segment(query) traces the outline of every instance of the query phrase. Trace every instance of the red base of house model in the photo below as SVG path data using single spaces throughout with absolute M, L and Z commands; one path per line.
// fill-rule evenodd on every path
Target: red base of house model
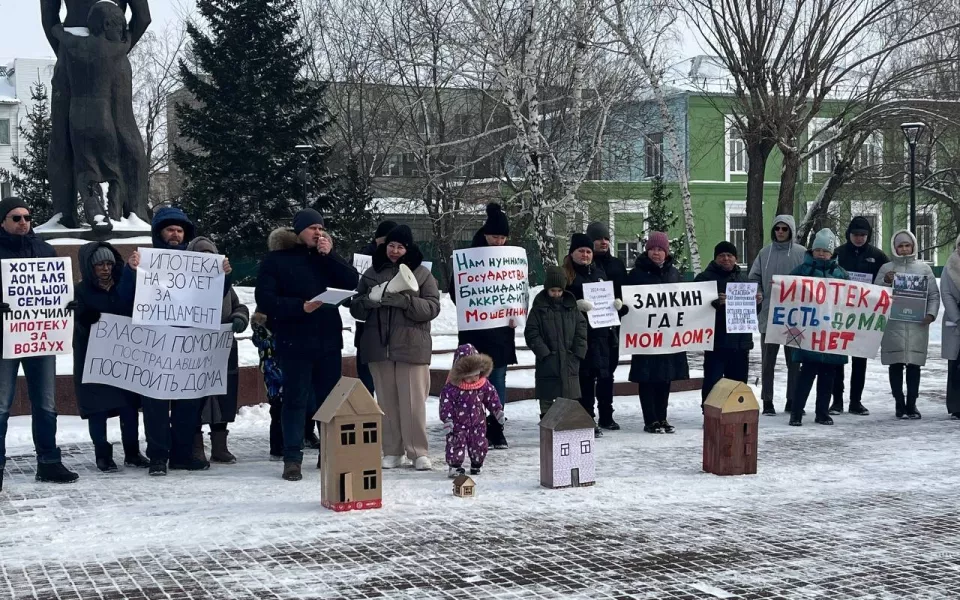
M 330 503 L 332 502 L 322 501 L 322 506 L 329 509 L 339 512 L 354 510 L 374 509 L 382 507 L 382 499 L 377 499 L 374 500 Z

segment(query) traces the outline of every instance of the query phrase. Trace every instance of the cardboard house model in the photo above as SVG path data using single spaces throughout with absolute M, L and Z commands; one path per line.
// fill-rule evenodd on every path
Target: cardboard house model
M 706 472 L 722 475 L 756 474 L 757 470 L 757 458 L 758 424 L 760 409 L 754 394 L 749 386 L 741 382 L 722 378 L 713 388 L 704 404 L 703 451 L 703 468 Z
M 466 475 L 458 475 L 453 481 L 453 492 L 455 496 L 462 497 L 475 497 L 475 481 L 470 477 Z
M 541 486 L 549 488 L 557 488 L 586 486 L 595 484 L 594 421 L 578 402 L 570 399 L 559 398 L 540 422 L 540 472 Z
M 381 438 L 381 427 L 382 413 L 379 406 L 359 379 L 342 377 L 313 417 L 320 425 L 321 505 L 337 511 L 378 508 L 382 507 Z

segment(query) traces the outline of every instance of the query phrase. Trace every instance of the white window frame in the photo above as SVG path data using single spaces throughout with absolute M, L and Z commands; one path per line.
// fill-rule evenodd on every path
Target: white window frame
M 736 130 L 734 117 L 730 115 L 724 115 L 724 152 L 725 174 L 725 181 L 731 181 L 731 175 L 746 175 L 749 168 L 746 146 L 740 133 Z M 731 142 L 735 140 L 732 134 L 734 132 L 742 147 L 742 170 L 734 169 L 734 160 L 730 150 Z
M 815 136 L 819 131 L 822 136 L 831 137 L 835 128 L 824 130 L 825 126 L 833 120 L 831 118 L 821 117 L 813 117 L 808 125 L 808 138 L 810 141 L 810 155 L 807 162 L 808 180 L 811 182 L 814 174 L 830 173 L 833 171 L 833 164 L 836 158 L 836 147 L 834 143 L 817 146 L 815 152 L 813 146 L 816 142 Z
M 878 202 L 860 201 L 852 201 L 850 205 L 851 218 L 858 216 L 874 216 L 876 223 L 870 243 L 878 248 L 883 248 L 885 244 L 885 239 L 883 236 L 883 216 L 882 203 Z M 841 242 L 847 241 L 842 239 Z
M 932 222 L 932 237 L 935 245 L 937 241 L 938 225 L 938 215 L 936 210 L 928 207 L 917 207 L 918 222 L 921 215 L 930 215 Z M 932 266 L 937 266 L 938 256 L 938 248 L 935 247 L 930 249 L 931 255 L 931 260 L 925 262 Z M 919 258 L 919 253 L 922 249 L 918 235 L 917 246 L 918 260 Z
M 859 150 L 853 162 L 856 169 L 864 169 L 881 165 L 883 161 L 883 136 L 881 132 L 873 132 L 867 138 Z M 867 159 L 866 164 L 863 159 L 863 155 L 865 148 L 867 151 Z M 870 154 L 870 148 L 874 150 Z
M 732 242 L 731 229 L 731 216 L 747 216 L 746 207 L 746 201 L 725 201 L 725 240 Z M 742 266 L 746 266 L 746 253 L 745 248 L 741 251 L 738 247 L 740 254 L 738 258 L 738 263 Z
M 653 179 L 657 177 L 664 178 L 664 149 L 665 137 L 663 131 L 660 132 L 653 132 L 644 135 L 644 179 Z M 657 162 L 658 172 L 648 172 L 648 157 L 652 154 L 653 160 Z M 654 144 L 650 137 L 652 135 L 659 135 L 660 139 L 659 144 Z
M 621 199 L 608 200 L 608 225 L 611 236 L 610 243 L 614 255 L 617 255 L 616 222 L 616 214 L 641 214 L 643 219 L 644 227 L 641 233 L 645 234 L 647 226 L 646 224 L 649 216 L 649 200 Z

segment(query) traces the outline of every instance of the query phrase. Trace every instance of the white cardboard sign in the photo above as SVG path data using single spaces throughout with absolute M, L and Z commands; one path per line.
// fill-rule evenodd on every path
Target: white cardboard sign
M 620 337 L 621 351 L 627 354 L 668 354 L 689 351 L 704 351 L 713 350 L 714 339 L 715 313 L 712 302 L 718 298 L 716 282 L 709 282 L 630 286 L 622 287 L 623 300 L 630 310 L 621 320 Z
M 528 261 L 524 248 L 509 246 L 462 249 L 454 251 L 454 284 L 451 293 L 455 294 L 458 317 L 458 327 L 460 331 L 487 329 L 508 326 L 513 319 L 518 326 L 525 322 L 529 304 Z
M 136 271 L 136 289 L 132 323 L 150 325 L 175 325 L 188 326 L 211 330 L 220 330 L 225 276 L 222 269 L 224 255 L 162 249 L 140 248 L 140 263 Z
M 750 333 L 758 331 L 757 303 L 756 299 L 757 291 L 757 284 L 744 282 L 728 282 L 726 286 L 725 316 L 726 332 L 731 333 Z
M 64 307 L 73 299 L 74 288 L 73 283 L 72 262 L 69 257 L 32 259 L 11 259 L 0 261 L 0 281 L 3 301 L 10 306 L 11 312 L 3 316 L 3 359 L 10 359 L 59 354 L 68 354 L 72 352 L 73 314 Z
M 593 329 L 620 325 L 620 319 L 614 304 L 614 291 L 613 282 L 608 281 L 604 282 L 588 283 L 583 284 L 583 298 L 593 304 L 593 309 L 586 313 L 589 324 Z

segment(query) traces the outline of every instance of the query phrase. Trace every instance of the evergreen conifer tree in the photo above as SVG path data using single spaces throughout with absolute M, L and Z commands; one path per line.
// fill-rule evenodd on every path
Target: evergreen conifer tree
M 52 205 L 51 190 L 47 172 L 47 159 L 51 132 L 50 105 L 48 91 L 42 83 L 31 87 L 31 98 L 33 105 L 26 117 L 29 126 L 17 125 L 20 136 L 26 141 L 24 156 L 13 156 L 12 161 L 15 171 L 0 170 L 0 178 L 11 182 L 17 196 L 29 205 L 34 222 L 38 225 L 47 222 L 52 215 Z
M 183 173 L 184 184 L 181 204 L 203 234 L 212 237 L 222 252 L 248 257 L 262 253 L 268 233 L 280 225 L 288 225 L 293 214 L 306 204 L 301 170 L 305 159 L 296 147 L 304 143 L 315 146 L 307 163 L 310 196 L 322 199 L 315 204 L 325 214 L 331 214 L 322 198 L 331 178 L 326 167 L 330 149 L 321 142 L 330 120 L 322 98 L 325 87 L 302 77 L 309 47 L 297 33 L 298 14 L 293 0 L 197 0 L 197 6 L 207 25 L 207 33 L 188 23 L 193 66 L 181 60 L 180 75 L 193 101 L 175 106 L 179 130 L 187 144 L 174 149 L 174 161 Z
M 680 237 L 671 237 L 671 231 L 677 227 L 680 220 L 679 216 L 668 207 L 672 193 L 665 190 L 662 179 L 658 177 L 651 180 L 651 188 L 647 222 L 648 231 L 660 231 L 666 233 L 670 241 L 670 253 L 674 260 L 674 265 L 683 274 L 688 268 L 688 261 L 686 245 L 686 238 L 682 231 L 683 226 L 680 224 L 681 233 Z
M 341 171 L 336 173 L 332 182 L 313 204 L 313 207 L 324 213 L 326 227 L 334 236 L 341 255 L 345 256 L 360 249 L 370 241 L 378 223 L 380 215 L 376 213 L 369 176 L 362 172 L 356 157 L 351 157 Z

